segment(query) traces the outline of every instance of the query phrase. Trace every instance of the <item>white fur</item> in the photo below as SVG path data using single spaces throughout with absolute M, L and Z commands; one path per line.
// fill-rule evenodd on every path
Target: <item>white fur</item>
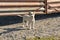
M 23 16 L 23 20 L 24 26 L 30 27 L 30 29 L 34 28 L 35 21 L 35 17 L 34 19 L 35 14 L 32 12 L 30 13 L 33 15 L 27 15 Z M 27 23 L 24 22 L 25 20 L 26 22 Z

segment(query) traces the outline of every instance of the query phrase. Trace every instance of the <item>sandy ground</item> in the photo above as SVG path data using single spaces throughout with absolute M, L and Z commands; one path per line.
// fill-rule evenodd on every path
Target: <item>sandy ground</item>
M 55 13 L 57 14 L 45 15 L 36 15 L 35 19 L 36 17 L 36 23 L 35 27 L 36 29 L 31 30 L 27 30 L 22 27 L 22 18 L 17 16 L 13 16 L 9 17 L 11 16 L 4 17 L 0 17 L 0 40 L 25 40 L 26 37 L 30 37 L 37 36 L 42 37 L 54 35 L 55 36 L 60 36 L 60 14 L 58 13 L 59 14 Z

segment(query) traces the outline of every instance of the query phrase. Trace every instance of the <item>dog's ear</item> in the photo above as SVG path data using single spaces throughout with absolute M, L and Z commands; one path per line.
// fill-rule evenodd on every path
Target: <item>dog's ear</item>
M 35 13 L 30 11 L 29 14 L 29 15 L 33 15 Z
M 32 12 L 30 10 L 29 15 L 32 15 Z

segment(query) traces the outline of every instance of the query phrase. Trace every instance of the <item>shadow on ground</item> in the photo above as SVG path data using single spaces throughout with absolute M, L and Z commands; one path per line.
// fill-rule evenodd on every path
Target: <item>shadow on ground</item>
M 22 23 L 22 17 L 14 16 L 1 16 L 0 19 L 0 26 L 11 25 L 11 24 Z
M 60 12 L 58 13 L 53 13 L 44 15 L 46 14 L 35 15 L 37 16 L 35 16 L 36 20 L 40 20 L 48 18 L 51 18 L 60 17 Z
M 26 30 L 22 27 L 20 28 L 5 28 L 2 30 L 7 30 L 2 32 L 1 31 L 0 35 L 3 34 L 9 33 L 10 32 L 15 31 Z
M 3 16 L 1 17 L 0 18 L 0 26 L 11 25 L 11 24 L 22 23 L 23 18 L 22 17 L 14 16 Z M 40 20 L 48 18 L 59 17 L 60 17 L 60 13 L 52 13 L 54 14 L 50 14 L 42 15 L 44 14 L 36 15 L 35 16 L 36 20 Z

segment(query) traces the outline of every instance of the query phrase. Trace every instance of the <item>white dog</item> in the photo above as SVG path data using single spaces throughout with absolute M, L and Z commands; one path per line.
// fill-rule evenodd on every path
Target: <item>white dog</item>
M 35 16 L 34 12 L 29 12 L 29 15 L 24 15 L 23 17 L 23 21 L 24 27 L 30 27 L 30 29 L 33 29 L 34 28 L 35 20 L 34 16 Z

